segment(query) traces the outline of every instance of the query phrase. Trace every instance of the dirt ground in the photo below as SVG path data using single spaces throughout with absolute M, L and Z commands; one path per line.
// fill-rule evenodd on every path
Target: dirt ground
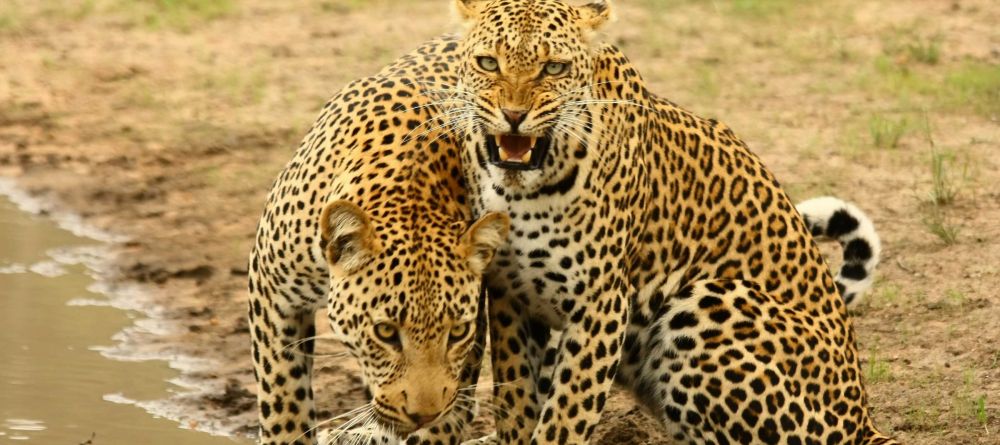
M 1000 182 L 1000 7 L 992 0 L 828 0 L 812 2 L 789 0 L 618 0 L 618 19 L 602 37 L 619 45 L 636 62 L 654 90 L 699 113 L 726 121 L 753 146 L 797 200 L 828 192 L 853 201 L 871 214 L 883 239 L 884 256 L 874 291 L 854 315 L 872 408 L 882 429 L 909 444 L 1000 444 Z M 188 368 L 185 378 L 208 389 L 173 397 L 187 426 L 248 434 L 254 419 L 248 333 L 244 313 L 246 258 L 267 189 L 326 99 L 349 79 L 370 73 L 429 37 L 456 30 L 446 0 L 296 0 L 281 2 L 258 0 L 5 0 L 0 3 L 0 175 L 14 177 L 29 190 L 85 217 L 91 224 L 130 236 L 119 248 L 120 281 L 141 283 L 160 299 L 163 317 L 181 327 L 173 334 L 135 337 L 130 346 L 207 360 Z M 324 414 L 338 414 L 364 401 L 359 382 L 346 358 L 318 360 L 318 399 Z M 597 435 L 598 443 L 665 443 L 659 431 L 623 395 L 616 396 Z

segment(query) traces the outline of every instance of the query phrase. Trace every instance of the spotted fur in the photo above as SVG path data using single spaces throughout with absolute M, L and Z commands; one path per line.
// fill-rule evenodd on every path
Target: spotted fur
M 501 248 L 486 275 L 490 298 L 490 329 L 497 410 L 497 434 L 481 442 L 586 444 L 600 417 L 613 379 L 632 389 L 679 443 L 704 444 L 739 443 L 896 443 L 875 429 L 866 401 L 852 327 L 840 292 L 807 227 L 776 180 L 731 129 L 716 120 L 701 118 L 648 91 L 637 69 L 617 48 L 593 42 L 593 32 L 611 16 L 607 1 L 572 7 L 557 0 L 454 0 L 470 27 L 459 43 L 454 104 L 463 142 L 463 160 L 475 212 L 506 211 L 513 221 L 509 243 Z M 536 168 L 526 163 L 496 162 L 497 140 L 517 137 L 536 138 L 547 151 Z M 568 70 L 548 70 L 552 62 L 568 64 Z
M 472 224 L 459 163 L 458 145 L 440 130 L 435 107 L 414 80 L 388 74 L 355 81 L 333 96 L 273 186 L 257 230 L 256 243 L 250 256 L 249 311 L 254 366 L 258 389 L 260 444 L 315 444 L 316 417 L 311 384 L 315 311 L 325 305 L 333 334 L 359 362 L 373 402 L 355 413 L 354 432 L 330 434 L 329 443 L 388 443 L 394 436 L 407 437 L 406 444 L 458 443 L 475 412 L 472 387 L 478 376 L 486 332 L 482 274 L 496 247 L 507 237 L 508 217 L 488 212 Z M 429 44 L 424 59 L 434 61 L 436 48 Z M 433 78 L 423 71 L 421 83 Z

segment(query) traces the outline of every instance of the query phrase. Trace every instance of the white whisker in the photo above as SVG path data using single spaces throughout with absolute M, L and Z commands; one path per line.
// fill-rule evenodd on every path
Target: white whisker
M 403 79 L 403 83 L 407 83 L 419 85 L 423 85 L 440 86 L 442 85 L 447 86 L 457 87 L 460 85 L 448 83 L 436 81 L 433 81 L 425 79 L 415 79 L 407 78 Z
M 583 144 L 588 144 L 584 138 L 568 127 L 557 123 L 554 127 L 557 130 L 561 132 L 576 138 L 579 142 Z
M 449 108 L 444 105 L 451 102 L 457 102 L 462 103 L 468 105 L 475 105 L 475 103 L 466 99 L 450 98 L 445 99 L 435 100 L 426 104 L 411 107 L 411 110 L 415 111 L 426 108 L 434 106 L 442 106 L 442 108 Z
M 370 411 L 363 422 L 360 427 L 354 428 L 354 438 L 351 443 L 351 445 L 359 445 L 361 441 L 369 438 L 375 434 L 369 428 L 374 417 L 374 411 Z
M 434 131 L 441 129 L 448 125 L 447 121 L 439 125 L 434 126 L 421 133 L 415 137 L 412 137 L 412 134 L 419 129 L 432 122 L 437 123 L 442 122 L 442 118 L 454 115 L 459 115 L 469 110 L 465 108 L 455 108 L 439 115 L 434 116 L 422 122 L 407 133 L 402 139 L 404 143 L 414 139 L 418 139 Z
M 475 94 L 469 91 L 463 89 L 451 88 L 443 88 L 445 89 L 425 90 L 420 91 L 425 94 L 428 93 L 437 93 L 458 94 L 463 94 L 467 95 L 474 96 Z
M 330 334 L 320 335 L 305 337 L 284 345 L 281 350 L 283 352 L 289 348 L 296 347 L 304 344 L 310 341 L 317 340 L 327 340 L 325 339 L 333 340 L 337 340 L 334 335 Z
M 328 424 L 346 416 L 354 414 L 362 410 L 368 409 L 372 409 L 371 403 L 366 403 L 366 404 L 326 420 L 318 422 L 313 427 L 296 437 L 292 442 L 294 442 L 306 435 L 316 430 L 322 426 Z
M 593 129 L 593 122 L 585 120 L 577 116 L 565 115 L 560 117 L 557 121 L 557 123 L 566 123 L 577 124 L 575 126 L 588 131 Z
M 344 434 L 350 431 L 352 427 L 368 416 L 373 412 L 373 409 L 370 409 L 359 414 L 353 417 L 349 420 L 338 427 L 333 429 L 337 434 L 334 437 L 338 439 Z
M 593 129 L 593 124 L 574 117 L 568 117 L 557 120 L 554 125 L 562 125 L 565 127 L 586 131 L 589 131 Z
M 569 101 L 567 104 L 577 105 L 581 104 L 594 105 L 624 105 L 633 106 L 653 112 L 658 112 L 657 108 L 650 107 L 643 104 L 627 100 L 613 99 L 586 99 L 584 100 Z

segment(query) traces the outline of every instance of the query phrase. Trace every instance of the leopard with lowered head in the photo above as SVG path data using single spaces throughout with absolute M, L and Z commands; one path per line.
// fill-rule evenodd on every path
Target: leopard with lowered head
M 471 390 L 478 377 L 486 332 L 482 272 L 509 230 L 505 214 L 488 212 L 472 222 L 461 173 L 457 144 L 437 128 L 436 109 L 415 81 L 399 76 L 376 76 L 353 81 L 330 100 L 274 184 L 258 226 L 249 266 L 249 314 L 260 423 L 260 444 L 315 444 L 317 422 L 311 383 L 316 310 L 325 307 L 332 334 L 358 361 L 372 401 L 351 413 L 355 418 L 344 425 L 356 429 L 331 433 L 326 443 L 388 442 L 389 438 L 407 438 L 407 443 L 449 443 L 461 439 L 476 410 Z

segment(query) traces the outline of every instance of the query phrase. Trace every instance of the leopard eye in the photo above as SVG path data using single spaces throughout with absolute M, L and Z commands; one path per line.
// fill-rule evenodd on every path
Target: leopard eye
M 498 70 L 499 66 L 498 62 L 495 58 L 487 56 L 481 56 L 476 59 L 479 67 L 485 71 L 490 72 L 494 72 Z
M 562 74 L 567 70 L 568 64 L 563 62 L 547 62 L 544 67 L 544 71 L 546 75 L 552 76 L 556 76 Z
M 463 339 L 468 336 L 472 329 L 471 328 L 472 322 L 465 322 L 454 325 L 450 330 L 449 333 L 449 343 L 455 343 Z
M 389 323 L 381 322 L 374 325 L 374 331 L 377 338 L 382 341 L 394 345 L 398 345 L 400 342 L 399 333 L 397 327 Z

